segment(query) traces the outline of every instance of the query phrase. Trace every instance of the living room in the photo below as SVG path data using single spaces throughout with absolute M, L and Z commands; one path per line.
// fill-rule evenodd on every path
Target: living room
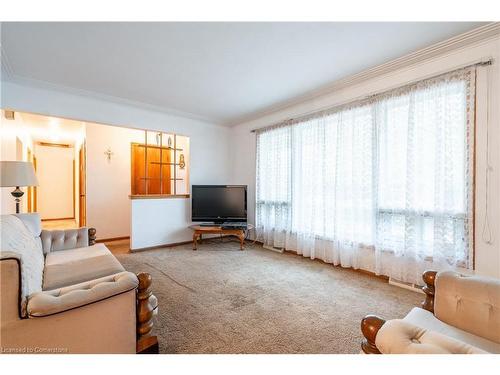
M 159 354 L 167 362 L 178 354 L 219 354 L 222 360 L 233 354 L 381 354 L 412 354 L 407 361 L 418 363 L 417 354 L 461 354 L 474 364 L 475 357 L 462 354 L 493 354 L 491 365 L 497 365 L 500 351 L 500 190 L 499 167 L 500 23 L 493 16 L 449 22 L 344 22 L 123 22 L 1 22 L 2 75 L 1 80 L 1 353 L 6 354 Z M 344 365 L 352 366 L 358 359 L 347 359 Z

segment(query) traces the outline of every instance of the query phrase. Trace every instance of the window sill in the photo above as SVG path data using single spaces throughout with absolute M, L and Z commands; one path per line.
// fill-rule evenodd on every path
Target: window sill
M 166 199 L 185 198 L 190 198 L 190 194 L 175 194 L 177 195 L 171 194 L 150 194 L 146 195 L 129 195 L 129 198 L 133 200 L 138 199 Z

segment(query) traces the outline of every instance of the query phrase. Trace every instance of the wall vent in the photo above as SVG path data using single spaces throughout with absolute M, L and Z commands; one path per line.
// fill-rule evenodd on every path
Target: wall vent
M 423 295 L 422 287 L 416 284 L 411 283 L 407 283 L 402 281 L 391 278 L 389 278 L 389 284 L 403 288 L 409 290 L 416 292 L 422 293 Z
M 284 251 L 284 249 L 282 248 L 278 248 L 266 245 L 263 245 L 263 249 L 264 247 L 265 249 L 280 253 L 283 253 Z

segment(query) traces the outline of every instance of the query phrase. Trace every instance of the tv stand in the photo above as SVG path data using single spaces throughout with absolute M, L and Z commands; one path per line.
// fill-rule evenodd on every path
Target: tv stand
M 224 228 L 220 225 L 216 224 L 212 224 L 209 226 L 204 225 L 205 223 L 198 225 L 191 225 L 190 228 L 194 231 L 193 236 L 193 250 L 197 250 L 197 246 L 198 240 L 201 242 L 203 234 L 216 234 L 230 236 L 234 236 L 238 238 L 240 243 L 240 250 L 244 250 L 245 230 L 243 229 L 228 228 Z M 247 224 L 247 230 L 250 230 L 254 227 L 250 224 Z

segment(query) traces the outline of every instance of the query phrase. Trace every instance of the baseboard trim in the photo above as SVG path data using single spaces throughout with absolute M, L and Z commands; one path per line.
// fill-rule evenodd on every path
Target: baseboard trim
M 130 251 L 133 252 L 137 252 L 151 250 L 163 248 L 168 247 L 172 247 L 181 245 L 190 244 L 192 243 L 192 240 L 188 241 L 186 241 L 171 243 L 157 245 L 149 247 L 136 248 L 134 249 L 130 248 Z
M 283 253 L 285 250 L 283 248 L 281 249 L 266 245 L 262 245 L 262 246 L 264 249 L 272 251 L 278 253 Z
M 193 242 L 192 240 L 187 240 L 189 241 L 184 241 L 172 243 L 157 245 L 149 247 L 137 248 L 134 249 L 130 248 L 131 253 L 132 252 L 141 251 L 153 250 L 168 247 L 173 247 L 181 245 L 190 244 L 194 243 Z M 203 241 L 211 239 L 216 239 L 223 238 L 232 237 L 232 235 L 228 235 L 216 236 L 211 237 L 204 237 Z M 203 245 L 203 242 L 199 242 L 197 243 Z
M 290 250 L 285 250 L 284 253 L 290 253 L 290 255 L 294 255 L 309 259 L 309 260 L 318 261 L 324 264 L 327 264 L 337 268 L 339 268 L 356 272 L 360 273 L 380 279 L 389 282 L 390 277 L 383 275 L 378 275 L 375 273 L 371 271 L 360 269 L 356 269 L 352 267 L 343 267 L 340 265 L 336 265 L 332 263 L 325 262 L 324 260 L 317 258 L 313 259 L 309 258 L 297 253 L 296 251 Z
M 422 287 L 419 286 L 415 284 L 410 283 L 406 283 L 392 278 L 389 278 L 389 284 L 392 285 L 405 289 L 423 294 L 424 294 Z
M 53 218 L 45 219 L 41 219 L 42 222 L 47 221 L 51 221 L 68 220 L 75 220 L 75 217 L 65 217 L 61 218 Z
M 299 256 L 303 258 L 307 258 L 309 260 L 318 261 L 324 264 L 327 264 L 337 268 L 340 268 L 360 273 L 380 279 L 389 282 L 390 278 L 384 275 L 378 275 L 373 272 L 361 269 L 355 269 L 351 267 L 343 267 L 339 265 L 334 265 L 333 263 L 329 263 L 317 258 L 313 259 L 305 257 L 293 250 L 288 250 L 284 249 L 284 251 L 280 253 L 277 249 L 275 252 L 279 254 L 279 253 L 288 255 L 292 255 Z M 257 241 L 250 240 L 246 240 L 260 245 L 265 249 L 268 250 L 261 241 L 255 240 Z
M 108 238 L 102 239 L 98 239 L 97 238 L 96 243 L 110 242 L 114 241 L 130 239 L 130 236 L 124 236 L 120 237 Z

